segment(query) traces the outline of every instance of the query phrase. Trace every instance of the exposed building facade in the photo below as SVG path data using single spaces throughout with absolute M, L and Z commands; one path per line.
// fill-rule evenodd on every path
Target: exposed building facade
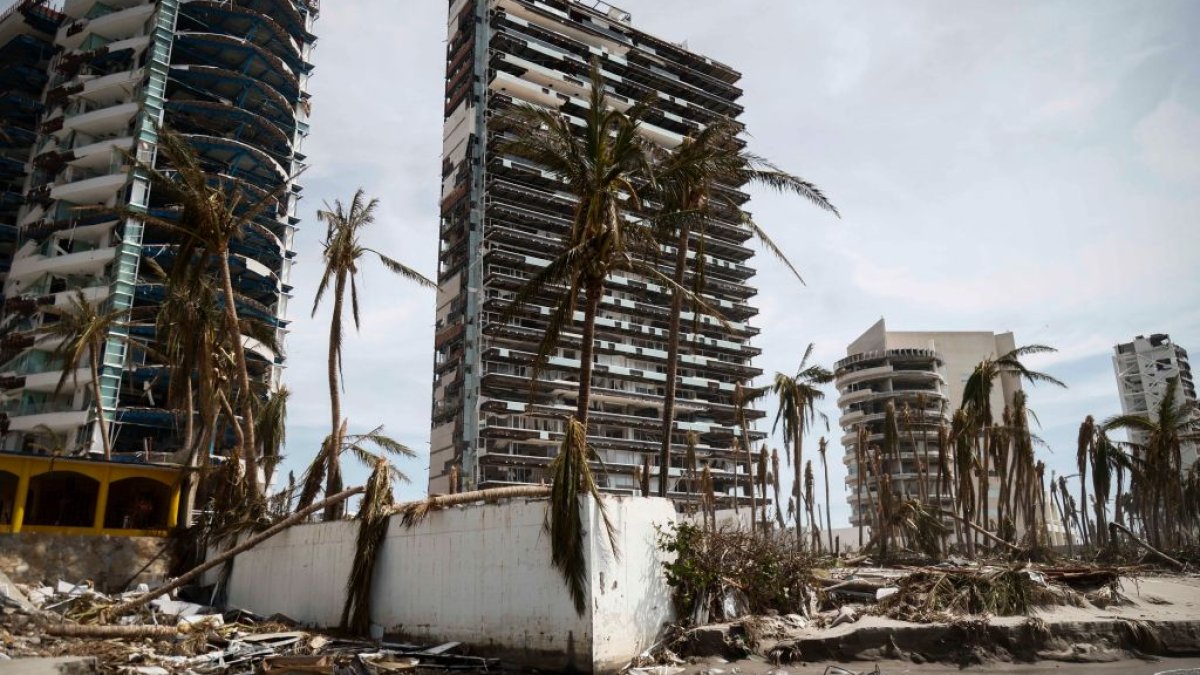
M 530 367 L 554 298 L 538 297 L 532 312 L 505 322 L 503 314 L 515 291 L 552 258 L 569 223 L 573 200 L 554 175 L 499 151 L 489 121 L 508 106 L 527 103 L 578 115 L 588 99 L 589 62 L 597 60 L 615 106 L 654 101 L 642 133 L 668 149 L 711 121 L 741 115 L 739 74 L 729 67 L 633 28 L 629 14 L 601 2 L 573 0 L 450 0 L 449 7 L 440 244 L 429 490 L 435 492 L 458 490 L 548 481 L 544 470 L 558 450 L 565 418 L 573 411 L 578 391 L 578 330 L 564 332 L 565 344 L 551 357 L 530 397 Z M 755 314 L 749 229 L 732 219 L 710 223 L 705 251 L 708 301 L 721 309 L 732 331 L 705 317 L 697 325 L 685 314 L 674 444 L 679 457 L 667 471 L 668 493 L 679 501 L 694 496 L 683 467 L 685 432 L 699 434 L 698 456 L 710 465 L 719 498 L 727 502 L 746 492 L 746 465 L 737 466 L 732 396 L 736 385 L 761 373 L 750 362 L 758 352 L 749 342 L 759 331 L 748 323 Z M 604 456 L 603 488 L 617 492 L 636 490 L 635 473 L 649 456 L 654 489 L 664 472 L 658 466 L 670 297 L 664 287 L 633 275 L 611 278 L 598 318 L 589 443 Z M 731 186 L 727 196 L 741 205 L 748 197 Z
M 938 427 L 949 424 L 953 411 L 961 405 L 965 384 L 979 362 L 1016 349 L 1013 333 L 888 331 L 883 318 L 847 347 L 847 357 L 834 364 L 845 462 L 849 472 L 846 482 L 852 525 L 870 522 L 863 518 L 874 495 L 875 480 L 863 480 L 861 493 L 859 475 L 869 473 L 857 464 L 860 429 L 866 429 L 868 448 L 883 442 L 885 410 L 889 402 L 895 407 L 899 431 L 900 462 L 889 462 L 884 468 L 898 494 L 917 496 L 919 475 L 929 470 L 929 485 L 937 485 Z M 1020 380 L 1003 374 L 993 388 L 991 405 L 997 416 L 1021 388 Z M 994 505 L 999 497 L 999 483 L 993 478 L 989 503 Z M 943 495 L 942 506 L 950 506 L 949 495 Z M 936 502 L 936 493 L 931 491 L 928 500 Z
M 37 129 L 43 109 L 42 98 L 48 77 L 49 62 L 54 53 L 54 38 L 64 16 L 39 0 L 18 0 L 0 16 L 0 279 L 9 272 L 18 237 L 17 221 L 24 199 L 24 192 L 32 150 L 38 135 Z
M 1167 393 L 1170 380 L 1178 378 L 1177 402 L 1181 405 L 1186 401 L 1196 402 L 1197 398 L 1195 382 L 1186 350 L 1173 342 L 1168 334 L 1153 334 L 1148 337 L 1139 335 L 1132 341 L 1114 346 L 1113 362 L 1123 413 L 1129 415 L 1144 415 L 1156 420 L 1158 409 Z M 1198 460 L 1197 443 L 1184 443 L 1182 467 L 1185 471 Z M 1149 440 L 1144 431 L 1128 430 L 1129 440 L 1142 445 Z
M 129 349 L 130 338 L 154 338 L 154 310 L 165 296 L 162 282 L 145 271 L 140 261 L 150 257 L 169 270 L 175 255 L 177 236 L 119 216 L 104 207 L 122 207 L 172 218 L 163 197 L 150 190 L 148 176 L 131 168 L 128 152 L 147 162 L 155 162 L 159 128 L 164 125 L 184 136 L 213 176 L 240 180 L 247 204 L 280 193 L 279 205 L 256 217 L 261 229 L 249 230 L 232 245 L 232 270 L 242 316 L 254 316 L 283 335 L 300 186 L 292 180 L 302 165 L 309 106 L 308 86 L 318 0 L 65 0 L 62 24 L 52 39 L 58 51 L 48 65 L 45 92 L 37 94 L 43 110 L 27 168 L 24 205 L 18 214 L 18 247 L 4 289 L 6 298 L 0 376 L 8 428 L 3 449 L 22 450 L 52 434 L 68 453 L 97 452 L 101 449 L 86 368 L 58 388 L 62 366 L 50 358 L 55 345 L 41 340 L 41 327 L 53 319 L 45 308 L 64 305 L 80 290 L 91 303 L 131 313 L 132 323 L 114 329 L 101 356 L 101 398 L 116 453 L 152 455 L 179 450 L 177 415 L 166 406 L 167 371 L 141 350 Z M 245 339 L 252 378 L 271 383 L 279 378 L 284 358 L 261 343 Z

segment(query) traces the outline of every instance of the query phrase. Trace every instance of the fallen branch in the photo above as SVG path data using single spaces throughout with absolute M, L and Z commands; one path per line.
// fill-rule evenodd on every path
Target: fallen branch
M 942 514 L 949 516 L 966 525 L 973 530 L 983 535 L 990 540 L 1006 547 L 1013 552 L 1024 553 L 1023 549 L 1009 542 L 1004 540 L 991 532 L 970 521 L 965 519 L 958 515 L 949 511 L 941 510 Z
M 353 496 L 364 492 L 365 488 L 360 486 L 343 491 L 293 514 L 260 533 L 251 537 L 244 542 L 192 569 L 165 586 L 139 595 L 132 599 L 104 610 L 103 617 L 112 617 L 127 613 L 177 589 L 200 577 L 203 573 L 237 556 L 293 526 L 304 522 L 310 515 L 327 507 L 344 501 Z
M 1120 531 L 1124 533 L 1137 544 L 1151 553 L 1179 568 L 1182 571 L 1186 569 L 1186 565 L 1155 548 L 1145 541 L 1136 536 L 1130 529 L 1118 523 L 1113 522 L 1109 523 L 1110 533 L 1114 540 L 1116 531 Z
M 179 633 L 177 627 L 172 625 L 87 625 L 58 623 L 46 626 L 46 634 L 57 637 L 110 639 L 175 638 Z
M 426 499 L 400 504 L 394 507 L 393 513 L 401 515 L 404 528 L 412 527 L 421 522 L 431 511 L 483 501 L 491 503 L 501 499 L 516 498 L 536 498 L 549 497 L 551 492 L 550 486 L 512 486 L 444 495 L 431 496 Z

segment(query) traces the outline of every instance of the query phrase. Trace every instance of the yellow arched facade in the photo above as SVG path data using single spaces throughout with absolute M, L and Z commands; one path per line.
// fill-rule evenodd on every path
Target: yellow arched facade
M 21 454 L 0 453 L 0 534 L 27 532 L 63 534 L 134 536 L 164 536 L 177 525 L 181 487 L 181 470 L 168 466 L 94 461 Z M 71 474 L 94 481 L 99 486 L 93 502 L 89 492 L 87 498 L 91 511 L 90 526 L 27 523 L 28 510 L 37 502 L 31 501 L 31 485 L 37 490 L 39 482 L 34 479 L 48 474 L 58 477 Z M 167 524 L 165 529 L 133 529 L 105 527 L 105 516 L 108 511 L 110 486 L 120 481 L 132 478 L 147 479 L 163 485 L 169 490 L 166 503 L 150 504 L 148 508 L 166 510 L 165 518 L 156 519 Z M 64 500 L 69 497 L 78 499 L 79 495 L 63 495 Z

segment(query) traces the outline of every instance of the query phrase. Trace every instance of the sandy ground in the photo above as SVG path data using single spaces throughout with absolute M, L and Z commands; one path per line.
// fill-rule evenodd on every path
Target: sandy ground
M 1102 608 L 1093 606 L 1081 607 L 1066 606 L 1042 608 L 1034 615 L 1049 624 L 1104 621 L 1123 619 L 1151 622 L 1200 622 L 1200 576 L 1156 576 L 1123 579 L 1120 589 L 1125 604 L 1113 604 Z M 1086 673 L 1130 675 L 1157 673 L 1174 669 L 1196 669 L 1196 675 L 1200 675 L 1200 658 L 1141 660 L 1127 659 L 1106 663 L 1071 663 L 1048 661 L 1030 664 L 994 661 L 962 668 L 952 664 L 918 664 L 907 661 L 878 661 L 882 675 L 916 673 L 950 673 L 964 670 L 991 673 Z M 686 672 L 690 675 L 779 675 L 795 673 L 823 673 L 827 665 L 836 665 L 856 673 L 872 673 L 876 665 L 876 661 L 795 663 L 783 666 L 775 666 L 756 656 L 730 664 L 714 657 L 688 666 Z M 888 628 L 910 627 L 914 624 L 876 616 L 864 616 L 856 622 L 827 629 L 810 628 L 790 631 L 785 639 L 828 638 L 843 637 L 865 628 Z M 993 617 L 988 621 L 994 625 L 1020 625 L 1028 619 L 1023 616 L 1011 617 Z

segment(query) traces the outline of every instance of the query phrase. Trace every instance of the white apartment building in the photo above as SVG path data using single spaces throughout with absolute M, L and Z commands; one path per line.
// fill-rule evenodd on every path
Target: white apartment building
M 1129 415 L 1145 415 L 1155 420 L 1158 409 L 1167 393 L 1170 379 L 1179 378 L 1179 390 L 1176 394 L 1181 405 L 1186 401 L 1196 402 L 1197 395 L 1187 351 L 1179 345 L 1173 343 L 1168 334 L 1153 334 L 1148 337 L 1139 335 L 1131 342 L 1120 344 L 1114 347 L 1113 362 L 1123 413 Z M 1186 443 L 1183 448 L 1182 465 L 1185 470 L 1198 460 L 1197 443 Z M 1143 432 L 1129 431 L 1129 441 L 1136 443 L 1144 443 L 1149 440 Z
M 882 440 L 886 404 L 893 403 L 900 417 L 907 410 L 907 419 L 901 419 L 900 467 L 891 473 L 892 483 L 901 494 L 915 494 L 919 459 L 936 477 L 938 426 L 949 423 L 954 410 L 961 405 L 965 384 L 979 362 L 1008 352 L 1016 348 L 1013 334 L 985 332 L 888 331 L 884 319 L 880 320 L 847 347 L 847 357 L 835 363 L 835 371 L 845 463 L 850 471 L 846 480 L 852 525 L 856 526 L 863 518 L 863 510 L 869 502 L 868 485 L 859 493 L 856 447 L 860 427 L 867 426 L 869 444 L 879 444 Z M 996 418 L 1022 387 L 1019 379 L 1004 374 L 993 389 L 991 405 Z M 993 470 L 989 499 L 993 516 L 999 493 L 999 483 Z M 943 506 L 950 506 L 948 496 L 943 496 Z M 912 439 L 907 431 L 913 428 Z

